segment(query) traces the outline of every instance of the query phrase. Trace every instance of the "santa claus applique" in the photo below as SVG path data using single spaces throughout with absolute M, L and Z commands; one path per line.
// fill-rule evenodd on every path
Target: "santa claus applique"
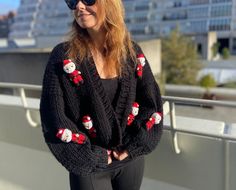
M 76 66 L 75 63 L 74 63 L 69 59 L 65 60 L 63 62 L 63 69 L 68 75 L 70 79 L 74 84 L 78 86 L 78 85 L 83 84 L 84 81 L 83 80 L 82 75 L 81 77 L 81 72 L 78 70 L 76 70 Z
M 139 110 L 139 104 L 136 102 L 134 102 L 132 106 L 132 111 L 129 115 L 127 121 L 127 125 L 130 126 L 133 122 L 135 118 L 136 115 L 137 117 Z
M 146 129 L 149 130 L 153 127 L 154 124 L 159 124 L 162 118 L 162 114 L 158 112 L 154 112 L 147 122 L 146 125 Z
M 143 73 L 143 68 L 145 64 L 145 60 L 146 62 L 144 55 L 143 54 L 139 54 L 137 57 L 138 63 L 136 69 L 136 73 L 139 79 L 140 78 L 141 80 Z
M 71 130 L 67 129 L 59 129 L 56 135 L 57 138 L 62 139 L 60 140 L 66 143 L 73 142 L 79 144 L 85 144 L 86 140 L 86 137 L 82 134 L 74 133 L 73 134 Z
M 90 116 L 87 115 L 82 118 L 82 122 L 84 126 L 88 131 L 89 135 L 93 138 L 96 138 L 96 130 L 93 126 L 93 124 L 92 120 Z

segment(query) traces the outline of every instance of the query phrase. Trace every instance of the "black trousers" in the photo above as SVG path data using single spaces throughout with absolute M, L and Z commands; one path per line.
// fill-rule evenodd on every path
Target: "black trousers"
M 139 190 L 141 185 L 143 176 L 144 168 L 144 158 L 143 156 L 135 159 L 136 160 L 131 161 L 124 166 L 114 169 L 107 171 L 95 173 L 85 177 L 79 176 L 72 173 L 70 173 L 70 186 L 71 190 Z

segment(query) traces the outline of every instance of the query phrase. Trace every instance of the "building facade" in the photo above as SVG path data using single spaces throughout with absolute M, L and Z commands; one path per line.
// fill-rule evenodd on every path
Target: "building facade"
M 66 36 L 69 31 L 72 21 L 73 17 L 72 12 L 67 8 L 65 3 L 61 0 L 21 0 L 21 2 L 16 20 L 16 22 L 11 29 L 10 39 L 25 38 L 36 38 L 36 45 L 39 47 L 46 47 L 51 46 L 57 42 L 63 40 Z M 126 21 L 128 29 L 131 31 L 135 40 L 140 40 L 151 39 L 156 38 L 158 33 L 156 25 L 158 18 L 159 14 L 157 14 L 159 6 L 158 5 L 158 1 L 154 0 L 124 0 L 124 3 L 126 11 Z
M 230 48 L 231 52 L 236 53 L 236 0 L 123 0 L 124 2 L 126 13 L 125 21 L 129 30 L 132 34 L 134 39 L 138 41 L 162 37 L 167 35 L 178 25 L 183 34 L 195 36 L 206 34 L 209 32 L 216 31 L 218 40 L 221 45 L 221 48 L 226 47 Z M 41 47 L 46 46 L 50 46 L 64 38 L 68 32 L 73 18 L 71 11 L 67 8 L 65 3 L 61 0 L 21 0 L 21 2 L 15 24 L 11 27 L 10 39 L 23 38 L 35 38 L 37 46 Z M 49 42 L 53 43 L 47 45 Z
M 236 0 L 166 0 L 164 7 L 164 11 L 162 15 L 162 18 L 159 22 L 160 31 L 159 36 L 164 36 L 168 34 L 178 25 L 182 33 L 187 35 L 191 35 L 195 36 L 204 34 L 215 31 L 217 34 L 217 39 L 220 44 L 220 49 L 221 51 L 224 47 L 228 47 L 232 53 L 236 53 Z

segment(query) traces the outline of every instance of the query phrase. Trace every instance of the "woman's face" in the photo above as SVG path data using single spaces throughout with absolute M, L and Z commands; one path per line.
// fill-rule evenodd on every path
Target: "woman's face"
M 80 27 L 85 29 L 90 30 L 98 31 L 100 28 L 100 26 L 98 26 L 98 20 L 97 16 L 98 8 L 96 2 L 94 5 L 90 6 L 86 6 L 83 2 L 79 0 L 77 4 L 76 9 L 74 12 L 75 18 Z

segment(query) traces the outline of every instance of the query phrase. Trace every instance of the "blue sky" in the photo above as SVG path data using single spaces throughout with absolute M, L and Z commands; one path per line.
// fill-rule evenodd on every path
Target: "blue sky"
M 7 13 L 11 10 L 17 10 L 18 5 L 19 7 L 20 0 L 0 0 L 0 16 L 1 14 L 5 14 Z

